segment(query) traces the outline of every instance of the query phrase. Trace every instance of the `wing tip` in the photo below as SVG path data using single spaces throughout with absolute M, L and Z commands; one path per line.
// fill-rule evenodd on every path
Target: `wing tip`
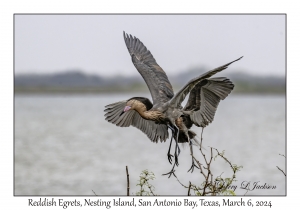
M 227 68 L 228 66 L 229 65 L 237 61 L 238 61 L 244 57 L 245 56 L 242 56 L 237 59 L 229 63 L 228 62 Z
M 235 61 L 237 61 L 243 58 L 245 56 L 242 56 Z
M 127 46 L 127 41 L 129 37 L 128 36 L 128 35 L 124 30 L 123 33 L 124 40 Z
M 134 45 L 135 45 L 138 39 L 139 42 L 139 39 L 134 36 L 131 36 L 133 35 L 127 33 L 124 31 L 123 30 L 123 35 L 125 43 L 128 49 Z

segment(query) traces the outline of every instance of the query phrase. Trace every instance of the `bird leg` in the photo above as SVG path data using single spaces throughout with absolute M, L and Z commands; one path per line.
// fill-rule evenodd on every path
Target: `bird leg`
M 173 137 L 175 140 L 174 136 L 175 134 L 175 130 L 169 125 L 168 126 L 170 129 L 172 133 L 172 134 L 169 147 L 167 155 L 168 157 L 168 161 L 169 159 L 170 164 L 172 164 L 172 159 L 173 155 L 170 154 L 170 151 L 172 143 Z
M 178 161 L 178 157 L 180 153 L 180 149 L 178 143 L 179 127 L 178 129 L 175 125 L 175 128 L 174 128 L 169 125 L 168 126 L 171 130 L 172 131 L 172 135 L 169 148 L 168 152 L 167 156 L 168 154 L 168 159 L 171 165 L 172 163 L 172 159 L 173 155 L 170 154 L 170 151 L 172 143 L 172 139 L 173 137 L 176 143 L 175 150 L 175 155 L 174 153 L 175 158 L 175 162 L 177 166 L 179 165 Z M 175 134 L 178 137 L 176 138 L 175 139 Z M 178 156 L 177 153 L 177 149 L 178 151 Z M 177 128 L 177 132 L 176 130 Z
M 188 172 L 191 171 L 191 173 L 194 171 L 194 167 L 198 168 L 198 169 L 200 168 L 196 165 L 195 165 L 193 153 L 192 140 L 191 140 L 189 135 L 189 131 L 185 125 L 184 124 L 180 124 L 181 128 L 181 129 L 184 133 L 186 138 L 187 138 L 187 141 L 190 147 L 190 149 L 192 160 L 192 165 L 190 169 L 189 168 Z
M 199 168 L 196 164 L 195 166 L 193 155 L 192 140 L 191 142 L 189 138 L 189 143 L 192 159 L 192 165 L 190 169 L 189 168 L 188 172 L 191 171 L 191 174 L 193 172 L 194 168 L 195 167 L 199 169 Z
M 175 148 L 175 154 L 174 152 L 175 159 L 175 163 L 174 163 L 172 168 L 170 172 L 163 174 L 161 175 L 169 175 L 168 179 L 169 178 L 170 178 L 172 174 L 175 176 L 174 171 L 175 173 L 174 167 L 175 169 L 175 165 L 179 165 L 178 161 L 178 157 L 180 153 L 180 151 L 178 143 L 179 132 L 179 128 L 173 124 L 175 126 L 173 127 L 172 127 L 168 125 L 168 127 L 172 130 L 172 134 L 171 141 L 168 153 L 168 158 L 170 158 L 169 161 L 171 164 L 170 160 L 172 156 L 170 153 L 171 144 L 172 142 L 172 138 L 174 138 L 174 139 L 176 143 Z M 176 138 L 173 137 L 175 136 L 176 134 Z M 177 155 L 177 151 L 178 149 L 178 153 Z
M 176 130 L 175 134 L 176 132 L 176 136 L 175 143 L 176 141 L 175 150 L 174 156 L 175 158 L 175 163 L 178 167 L 179 163 L 178 162 L 178 157 L 180 153 L 180 151 L 178 143 L 179 132 L 179 128 L 175 125 L 174 126 Z M 178 156 L 177 153 L 177 148 L 178 150 Z
M 170 154 L 170 151 L 172 143 L 172 139 L 173 135 L 171 138 L 169 147 L 167 155 L 168 157 L 168 161 L 169 159 L 170 164 L 172 164 L 172 158 L 174 156 Z

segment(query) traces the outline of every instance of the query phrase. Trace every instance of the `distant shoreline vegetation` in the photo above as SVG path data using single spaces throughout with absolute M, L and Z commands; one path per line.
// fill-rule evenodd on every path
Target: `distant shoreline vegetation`
M 137 76 L 133 77 L 125 77 L 119 76 L 107 78 L 94 75 L 87 75 L 79 71 L 71 71 L 67 72 L 43 75 L 31 74 L 15 75 L 14 82 L 14 92 L 18 94 L 49 94 L 64 93 L 68 94 L 87 93 L 99 94 L 104 93 L 117 93 L 140 92 L 149 92 L 147 87 L 142 78 Z M 228 78 L 236 85 L 232 94 L 286 94 L 286 86 L 285 77 L 259 77 L 241 73 L 229 73 L 220 75 Z M 196 75 L 200 75 L 199 70 L 190 71 L 174 76 L 169 76 L 169 79 L 173 86 L 175 93 L 186 83 L 192 78 Z
M 119 93 L 142 92 L 149 92 L 147 88 L 148 87 L 144 87 L 138 88 L 137 86 L 117 87 L 109 87 L 105 88 L 89 87 L 74 88 L 60 87 L 25 87 L 15 86 L 14 91 L 17 94 L 54 94 L 59 93 L 74 94 L 91 93 L 95 94 L 108 93 Z M 232 94 L 285 94 L 285 89 L 280 88 L 276 88 L 253 86 L 247 86 L 243 87 L 243 86 L 240 87 L 236 85 L 235 89 L 233 90 Z

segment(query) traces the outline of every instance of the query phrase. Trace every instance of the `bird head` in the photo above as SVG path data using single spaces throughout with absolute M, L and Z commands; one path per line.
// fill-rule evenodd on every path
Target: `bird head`
M 126 112 L 132 109 L 132 107 L 130 106 L 125 106 L 124 110 L 121 112 L 119 116 L 120 116 Z
M 130 106 L 125 106 L 124 110 L 122 111 L 126 112 L 132 109 L 132 107 Z
M 120 116 L 126 112 L 130 110 L 133 110 L 134 108 L 134 104 L 135 104 L 133 100 L 130 100 L 126 103 L 126 107 L 125 105 L 124 109 L 120 114 Z
M 145 104 L 144 104 L 140 101 L 135 99 L 131 99 L 127 101 L 126 106 L 125 106 L 123 111 L 121 112 L 120 116 L 126 112 L 131 110 L 135 110 L 139 112 L 142 112 L 147 110 Z

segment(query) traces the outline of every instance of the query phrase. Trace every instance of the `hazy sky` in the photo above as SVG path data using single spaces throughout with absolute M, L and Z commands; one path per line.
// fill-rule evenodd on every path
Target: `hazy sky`
M 241 71 L 258 75 L 285 75 L 285 35 L 285 15 L 280 15 L 15 15 L 15 73 L 46 73 L 77 69 L 87 73 L 109 76 L 118 75 L 137 75 L 137 71 L 133 65 L 123 39 L 123 31 L 131 34 L 140 39 L 151 52 L 160 66 L 170 75 L 185 71 L 189 68 L 199 66 L 204 66 L 208 68 L 214 68 L 243 56 L 245 57 L 231 67 L 231 71 Z

